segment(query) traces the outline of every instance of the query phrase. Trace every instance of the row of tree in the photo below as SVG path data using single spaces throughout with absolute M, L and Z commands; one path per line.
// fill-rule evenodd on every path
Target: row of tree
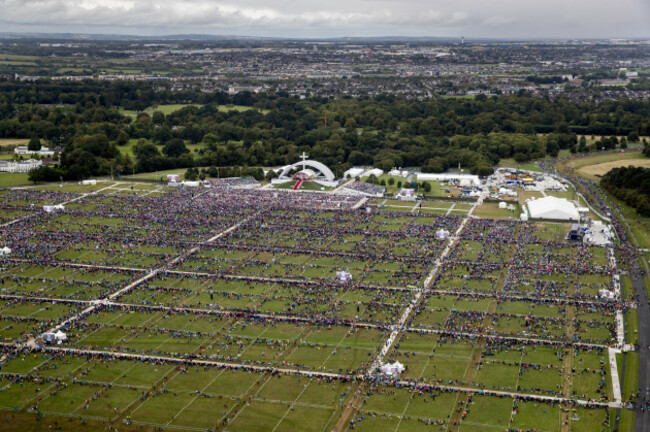
M 643 216 L 650 216 L 650 168 L 646 168 L 629 166 L 612 169 L 608 173 L 604 175 L 600 182 L 601 186 L 610 193 L 630 206 L 636 209 L 639 214 Z
M 511 158 L 518 162 L 556 155 L 564 148 L 576 152 L 626 146 L 628 141 L 639 141 L 639 135 L 650 133 L 650 101 L 604 101 L 599 104 L 562 100 L 552 101 L 532 95 L 487 97 L 472 99 L 435 99 L 412 101 L 390 95 L 373 98 L 309 98 L 302 100 L 283 94 L 230 95 L 219 92 L 207 94 L 192 90 L 171 93 L 165 86 L 154 92 L 148 83 L 90 82 L 73 83 L 38 81 L 28 88 L 6 80 L 0 82 L 0 135 L 10 138 L 38 137 L 53 145 L 64 145 L 66 149 L 61 162 L 62 175 L 69 180 L 121 171 L 149 171 L 206 166 L 276 166 L 294 163 L 303 150 L 340 173 L 354 165 L 373 165 L 386 170 L 396 167 L 421 167 L 424 171 L 437 172 L 459 166 L 485 176 L 500 159 Z M 145 105 L 171 102 L 193 104 L 167 115 L 159 111 L 140 112 L 133 118 L 117 109 L 135 101 Z M 590 145 L 575 132 L 588 130 L 597 135 L 626 135 L 627 139 L 606 138 Z M 70 94 L 75 94 L 74 105 L 59 104 Z M 229 109 L 222 104 L 241 104 L 248 108 Z M 132 152 L 118 149 L 122 146 L 133 146 Z M 188 149 L 189 144 L 200 144 L 193 152 Z M 60 103 L 51 105 L 53 97 Z M 134 159 L 124 156 L 131 153 Z

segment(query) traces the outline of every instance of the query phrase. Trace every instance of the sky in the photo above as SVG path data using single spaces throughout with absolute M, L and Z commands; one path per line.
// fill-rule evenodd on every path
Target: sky
M 495 38 L 650 38 L 650 0 L 270 0 L 0 0 L 0 32 L 42 32 L 145 35 L 196 34 L 312 38 L 380 36 L 442 37 Z

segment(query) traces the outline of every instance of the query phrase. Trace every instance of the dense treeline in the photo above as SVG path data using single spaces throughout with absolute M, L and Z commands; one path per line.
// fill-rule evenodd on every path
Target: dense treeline
M 650 168 L 646 168 L 629 166 L 613 169 L 603 176 L 601 180 L 601 186 L 610 193 L 627 204 L 636 209 L 639 214 L 643 216 L 650 216 Z
M 81 82 L 40 81 L 28 84 L 0 80 L 0 136 L 9 138 L 38 136 L 55 145 L 67 146 L 61 165 L 64 177 L 73 178 L 106 173 L 113 169 L 145 171 L 197 166 L 275 166 L 295 162 L 300 152 L 305 151 L 341 172 L 351 165 L 371 164 L 387 170 L 395 166 L 415 166 L 427 171 L 440 171 L 460 165 L 473 171 L 487 173 L 490 166 L 507 157 L 522 162 L 557 153 L 562 149 L 588 151 L 586 143 L 578 143 L 577 134 L 626 135 L 633 141 L 650 132 L 650 101 L 624 101 L 593 103 L 576 103 L 565 100 L 552 101 L 529 95 L 488 97 L 480 96 L 473 99 L 439 98 L 412 102 L 392 95 L 373 98 L 296 98 L 285 94 L 205 93 L 196 90 L 172 91 L 163 83 L 85 81 Z M 120 114 L 119 108 L 142 110 L 147 107 L 170 103 L 193 104 L 170 114 L 140 112 L 135 119 Z M 128 144 L 130 139 L 139 142 L 133 149 L 135 161 L 122 157 L 116 146 Z M 185 144 L 203 143 L 197 152 L 189 152 Z M 224 110 L 223 105 L 241 105 L 250 109 Z M 608 148 L 617 143 L 601 143 Z

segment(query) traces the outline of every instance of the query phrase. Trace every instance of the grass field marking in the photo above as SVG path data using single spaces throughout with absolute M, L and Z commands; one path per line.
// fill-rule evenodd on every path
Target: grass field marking
M 326 432 L 327 429 L 328 431 L 329 426 L 332 422 L 337 413 L 337 409 L 335 408 L 332 413 L 326 424 L 324 426 L 321 432 Z
M 265 378 L 264 382 L 256 392 L 250 397 L 251 401 L 255 396 L 266 384 L 270 379 L 272 375 L 260 375 L 260 379 L 257 380 L 252 383 L 247 390 L 243 393 L 244 397 L 237 397 L 237 399 L 243 403 L 255 385 L 259 383 L 261 378 Z M 237 408 L 237 404 L 233 404 L 231 408 L 227 410 L 225 416 L 221 417 L 220 422 L 223 422 L 232 411 Z M 244 405 L 235 415 L 232 419 L 229 419 L 228 423 L 230 423 L 245 409 L 246 405 Z
M 354 328 L 352 324 L 348 329 L 348 332 L 342 337 L 338 343 L 323 362 L 322 361 L 321 367 L 325 367 L 324 366 L 334 353 L 339 348 L 341 344 L 350 333 L 353 327 Z M 326 344 L 324 345 L 328 346 L 330 345 Z
M 453 235 L 449 239 L 446 246 L 440 255 L 435 261 L 428 275 L 423 284 L 421 289 L 416 290 L 415 294 L 400 317 L 397 323 L 392 326 L 392 330 L 389 337 L 373 362 L 370 366 L 367 373 L 369 375 L 374 373 L 380 367 L 383 360 L 393 345 L 395 341 L 404 328 L 413 310 L 415 310 L 422 300 L 423 294 L 427 293 L 434 277 L 441 267 L 446 257 L 451 251 L 468 221 L 470 217 L 465 217 Z M 468 213 L 469 216 L 473 208 Z
M 292 409 L 294 405 L 302 395 L 312 382 L 313 378 L 305 385 L 304 385 L 302 390 L 290 405 L 278 422 L 272 430 L 271 432 L 275 432 L 286 417 Z
M 476 426 L 487 429 L 492 429 L 503 430 L 503 425 L 493 425 L 480 423 L 465 421 L 461 423 L 466 424 L 472 426 Z M 541 432 L 543 431 L 536 429 L 536 431 Z M 459 424 L 459 429 L 460 427 L 460 422 Z
M 26 403 L 21 407 L 20 407 L 19 411 L 23 409 L 26 406 L 32 401 L 36 399 L 45 392 L 54 387 L 57 383 L 57 381 L 53 380 L 52 385 L 48 387 L 44 390 L 35 395 L 33 398 L 28 399 Z M 85 361 L 87 362 L 83 363 L 73 370 L 68 373 L 67 376 L 72 376 L 77 370 L 91 362 L 89 361 Z M 44 398 L 38 401 L 38 403 L 42 402 L 50 397 L 50 394 L 47 394 Z
M 198 398 L 200 394 L 201 394 L 215 381 L 224 373 L 225 369 L 222 369 L 219 374 L 218 374 L 202 388 L 201 387 L 200 393 L 196 394 L 195 397 L 190 400 L 186 405 L 173 415 L 169 422 L 168 421 L 167 426 L 169 426 L 173 420 L 174 420 L 190 405 Z
M 75 344 L 80 342 L 100 330 L 107 327 L 108 326 L 114 321 L 124 315 L 122 314 L 117 314 L 116 316 L 109 321 L 100 325 L 94 330 L 85 335 L 76 341 L 75 340 Z M 154 315 L 141 324 L 143 324 L 144 325 L 154 317 L 156 316 L 155 313 Z
M 522 375 L 522 365 L 523 355 L 525 351 L 526 350 L 522 350 L 520 358 L 519 367 L 519 372 L 514 389 L 518 392 L 518 386 L 520 379 Z M 510 416 L 508 424 L 508 429 L 512 425 L 514 413 L 514 407 L 517 400 L 516 398 L 513 398 L 513 405 Z
M 175 425 L 168 426 L 164 424 L 150 422 L 146 422 L 134 420 L 130 420 L 134 425 L 149 426 L 156 428 L 158 430 L 162 430 L 164 431 L 166 427 L 183 430 L 199 432 L 204 432 L 207 430 L 204 428 L 198 428 L 189 426 Z

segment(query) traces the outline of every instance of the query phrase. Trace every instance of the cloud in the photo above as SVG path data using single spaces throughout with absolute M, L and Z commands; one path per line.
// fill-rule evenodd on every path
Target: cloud
M 646 23 L 650 17 L 649 7 L 644 0 L 527 0 L 468 0 L 453 2 L 445 0 L 404 0 L 400 1 L 378 0 L 279 0 L 272 2 L 264 0 L 169 0 L 165 1 L 143 0 L 0 0 L 0 29 L 7 31 L 45 31 L 146 34 L 197 33 L 300 37 L 401 35 L 410 36 L 455 36 L 462 33 L 472 37 L 585 37 L 650 36 L 650 31 Z

